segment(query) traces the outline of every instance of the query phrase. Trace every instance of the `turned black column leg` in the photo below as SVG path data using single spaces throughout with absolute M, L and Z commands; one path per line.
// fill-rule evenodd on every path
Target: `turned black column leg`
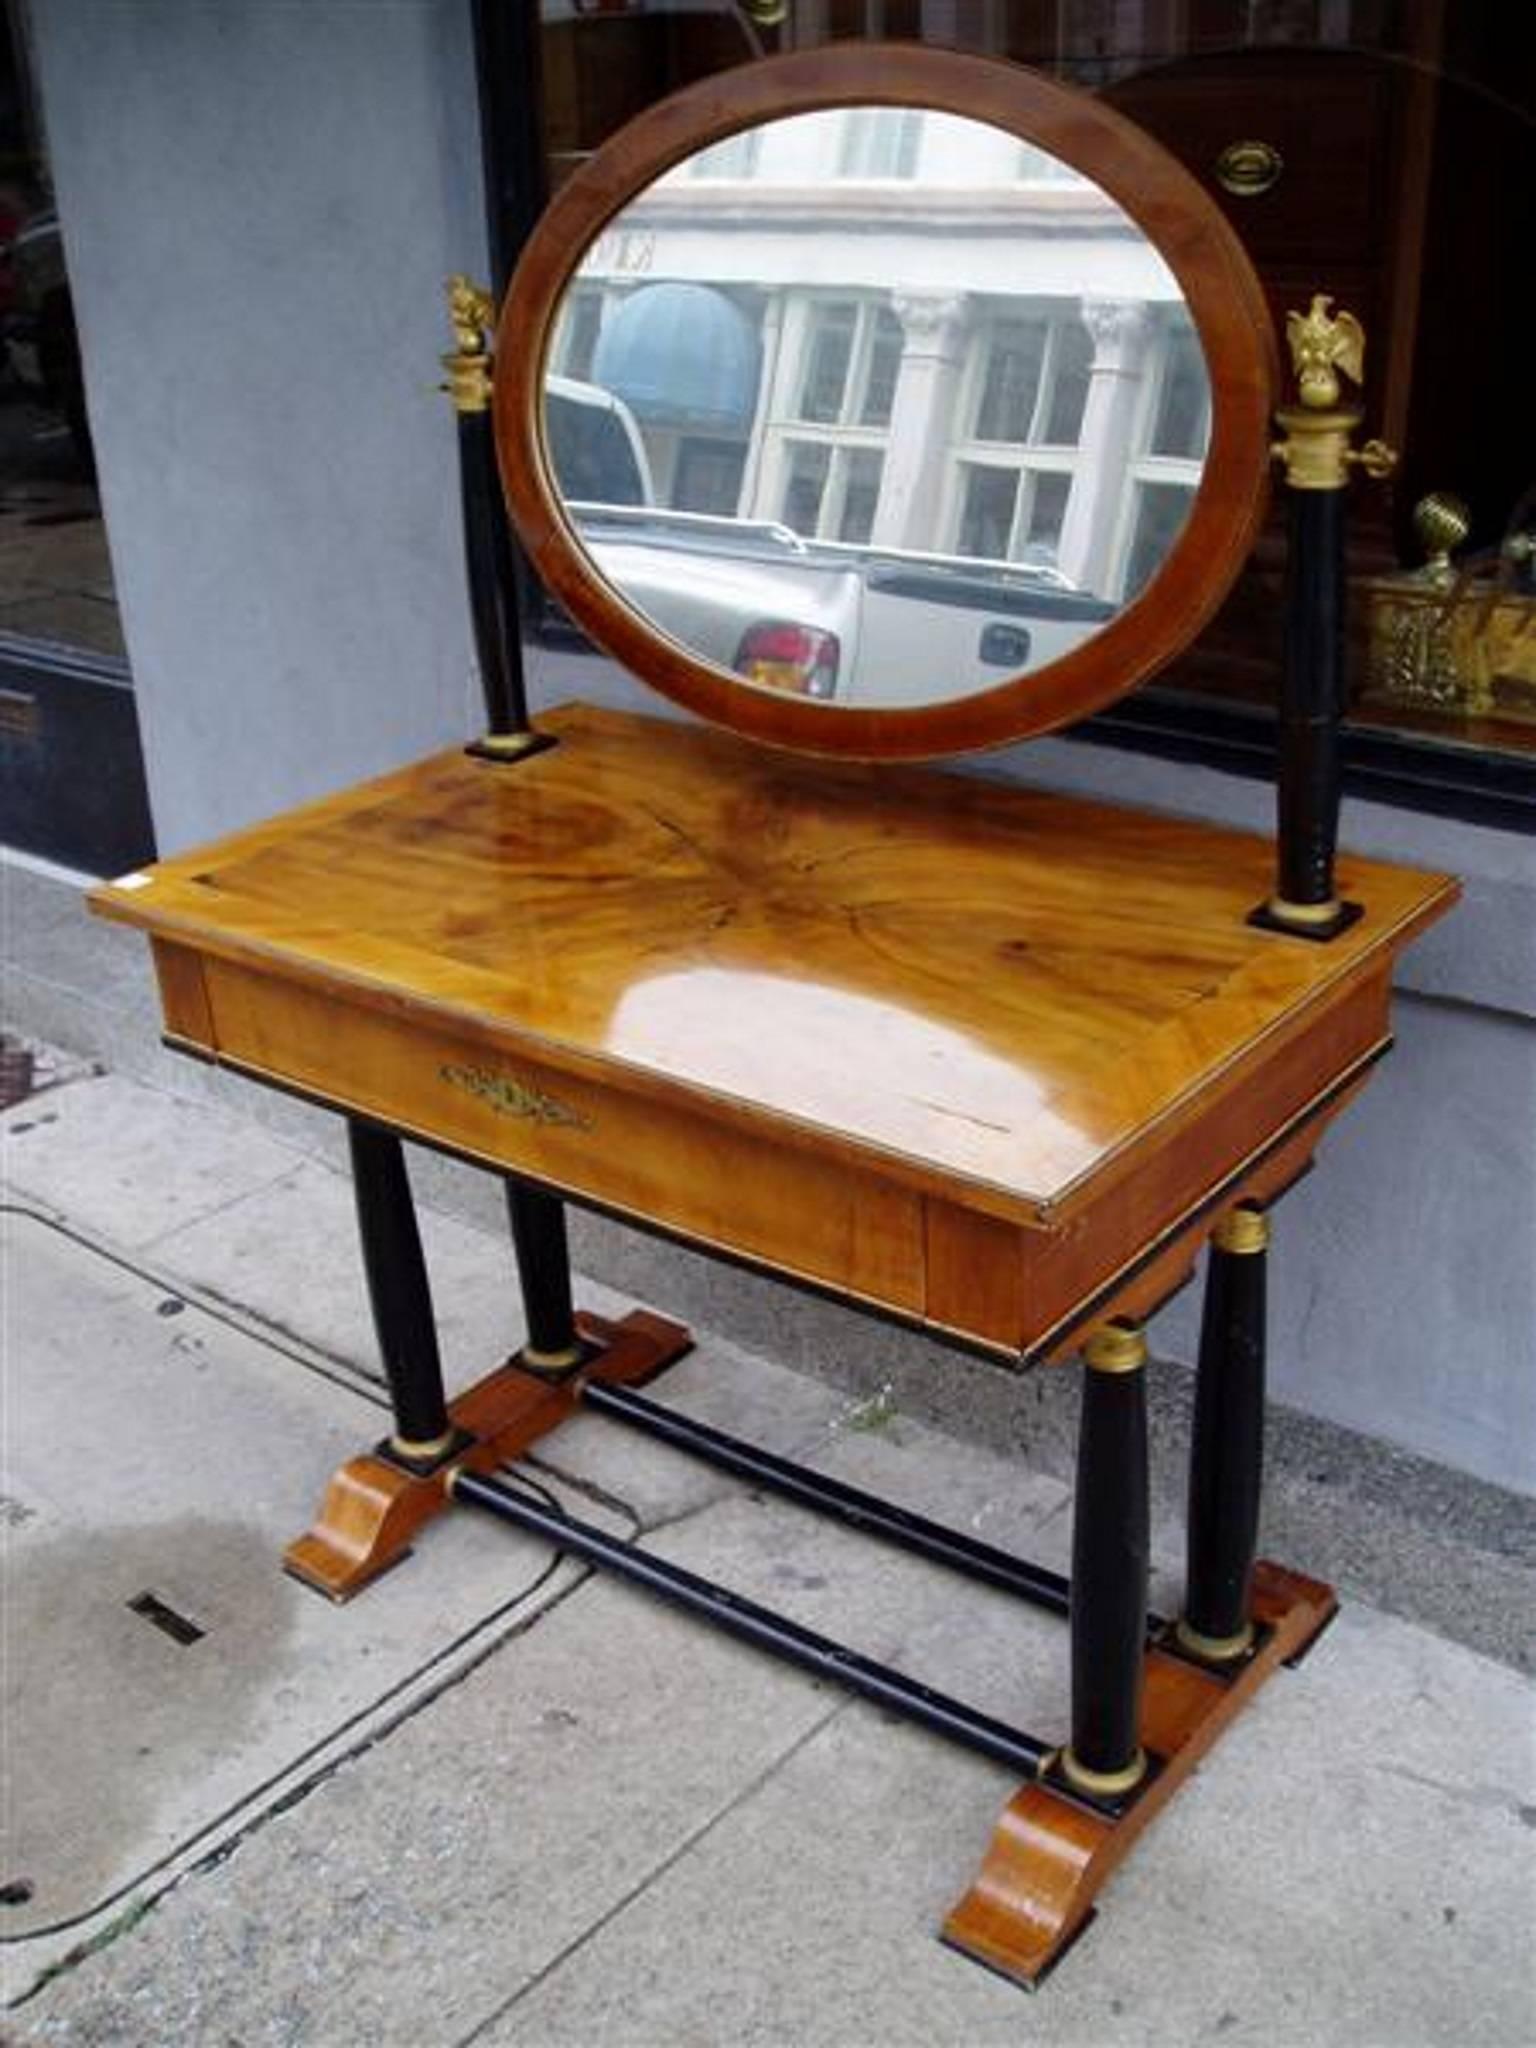
M 1242 1205 L 1223 1220 L 1212 1236 L 1203 1316 L 1193 1428 L 1188 1510 L 1186 1603 L 1175 1633 L 1185 1649 L 1218 1664 L 1244 1655 L 1254 1638 L 1249 1602 L 1258 1527 L 1263 1462 L 1267 1219 L 1256 1207 Z
M 558 1198 L 509 1178 L 505 1182 L 509 1216 L 525 1309 L 527 1336 L 517 1362 L 530 1371 L 558 1374 L 574 1369 L 585 1356 L 575 1325 L 564 1207 Z
M 1064 1776 L 1079 1789 L 1101 1798 L 1129 1792 L 1145 1774 L 1148 1763 L 1139 1741 L 1150 1551 L 1146 1403 L 1146 1344 L 1141 1325 L 1117 1320 L 1096 1331 L 1085 1346 L 1070 1604 L 1072 1656 L 1072 1736 L 1060 1762 Z
M 401 1142 L 389 1132 L 349 1120 L 348 1129 L 355 1201 L 372 1314 L 395 1417 L 391 1448 L 410 1460 L 430 1459 L 446 1451 L 454 1441 L 446 1405 L 431 1294 Z

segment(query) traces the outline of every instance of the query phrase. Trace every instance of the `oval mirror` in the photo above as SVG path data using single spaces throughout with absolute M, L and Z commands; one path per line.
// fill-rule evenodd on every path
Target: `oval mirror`
M 560 192 L 531 238 L 504 306 L 496 350 L 497 434 L 513 516 L 539 571 L 590 635 L 663 693 L 734 729 L 784 745 L 877 758 L 950 752 L 1015 739 L 1085 715 L 1172 658 L 1209 617 L 1246 556 L 1263 502 L 1274 349 L 1260 286 L 1216 206 L 1161 148 L 1101 103 L 1013 66 L 905 46 L 846 45 L 758 64 L 674 96 L 616 135 Z

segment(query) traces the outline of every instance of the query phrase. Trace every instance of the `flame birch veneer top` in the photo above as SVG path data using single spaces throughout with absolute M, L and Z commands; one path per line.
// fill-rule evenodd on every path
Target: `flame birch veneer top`
M 845 1148 L 897 1157 L 1047 1208 L 1300 1020 L 1373 971 L 1457 894 L 1447 878 L 1342 857 L 1340 893 L 1366 907 L 1362 921 L 1327 945 L 1257 930 L 1244 920 L 1274 887 L 1270 840 L 939 770 L 814 763 L 699 728 L 576 705 L 540 720 L 559 745 L 511 766 L 446 752 L 101 888 L 95 907 L 171 940 L 400 1012 L 471 1021 L 497 1043 L 635 1086 L 651 1080 L 829 1135 Z

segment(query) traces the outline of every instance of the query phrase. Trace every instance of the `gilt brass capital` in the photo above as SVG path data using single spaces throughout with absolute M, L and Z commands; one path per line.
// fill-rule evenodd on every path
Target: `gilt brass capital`
M 1140 1323 L 1109 1322 L 1095 1330 L 1088 1338 L 1083 1351 L 1084 1360 L 1089 1369 L 1103 1374 L 1124 1374 L 1144 1368 L 1148 1355 L 1145 1334 Z
M 1223 1252 L 1235 1255 L 1252 1255 L 1266 1251 L 1270 1240 L 1270 1228 L 1267 1216 L 1262 1211 L 1247 1205 L 1239 1205 L 1221 1219 L 1212 1232 L 1212 1244 Z
M 1279 408 L 1275 417 L 1284 437 L 1272 445 L 1272 455 L 1284 465 L 1287 483 L 1296 490 L 1342 490 L 1348 479 L 1352 438 L 1364 415 L 1356 408 L 1337 408 L 1326 411 L 1309 410 L 1302 406 Z

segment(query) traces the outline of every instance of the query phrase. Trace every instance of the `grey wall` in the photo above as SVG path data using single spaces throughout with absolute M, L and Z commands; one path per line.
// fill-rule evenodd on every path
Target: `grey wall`
M 452 411 L 435 389 L 448 339 L 441 284 L 452 269 L 485 270 L 472 62 L 465 0 L 33 0 L 34 45 L 79 323 L 104 502 L 162 852 L 406 759 L 471 729 L 476 701 L 457 524 Z
M 435 390 L 444 274 L 484 266 L 464 0 L 218 0 L 34 0 L 39 58 L 129 649 L 139 684 L 156 822 L 167 851 L 460 736 L 476 727 L 449 414 Z M 1465 876 L 1467 902 L 1407 957 L 1398 1053 L 1325 1143 L 1319 1169 L 1283 1206 L 1275 1265 L 1276 1392 L 1301 1406 L 1508 1485 L 1536 1488 L 1536 847 L 1505 835 L 1360 804 L 1346 812 L 1347 845 Z M 1260 784 L 1052 740 L 982 764 L 998 772 L 1267 829 L 1272 798 Z M 540 660 L 540 701 L 581 694 L 662 709 L 604 662 L 548 655 Z M 1193 1307 L 1186 1296 L 1160 1320 L 1159 1343 L 1175 1356 L 1193 1355 Z

